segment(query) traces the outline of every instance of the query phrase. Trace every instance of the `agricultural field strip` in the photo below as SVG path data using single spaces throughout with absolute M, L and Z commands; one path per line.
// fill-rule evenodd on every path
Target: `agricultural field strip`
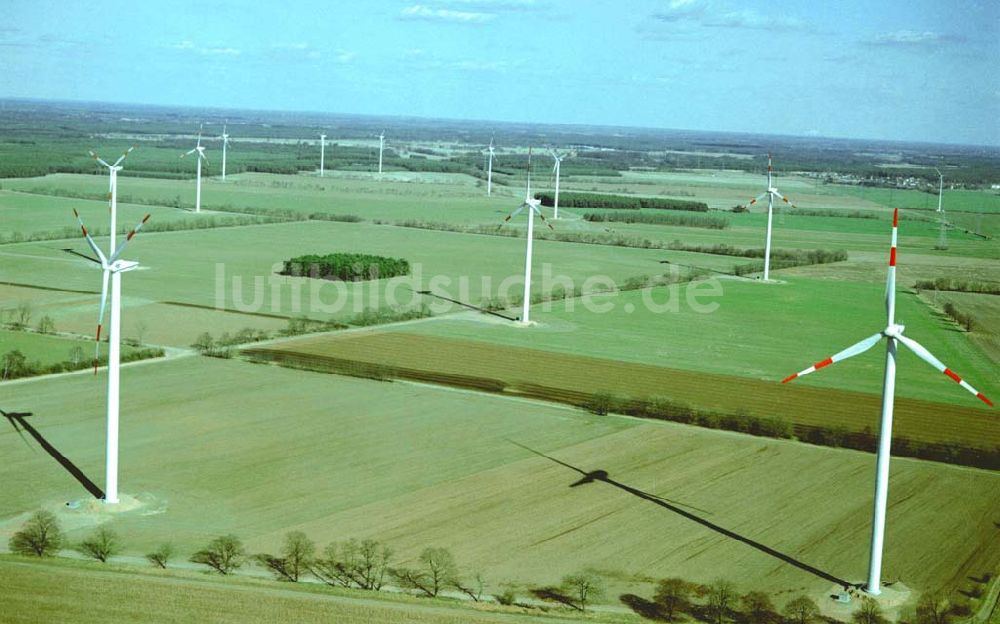
M 777 416 L 799 426 L 842 424 L 854 431 L 873 430 L 880 400 L 877 395 L 807 386 L 789 386 L 748 378 L 682 370 L 459 339 L 376 331 L 348 336 L 329 335 L 277 342 L 262 349 L 281 359 L 308 364 L 312 357 L 320 365 L 324 358 L 337 358 L 422 371 L 427 377 L 455 375 L 494 380 L 508 385 L 505 391 L 517 393 L 519 387 L 528 388 L 539 396 L 572 401 L 598 390 L 639 398 L 659 396 L 705 408 L 735 412 L 743 409 L 757 416 Z M 987 447 L 1000 445 L 1000 431 L 979 409 L 899 397 L 897 401 L 897 434 L 924 442 L 952 441 Z M 557 378 L 551 387 L 541 380 Z
M 465 608 L 459 604 L 430 603 L 390 596 L 377 597 L 307 586 L 283 585 L 245 579 L 219 578 L 175 571 L 157 572 L 114 567 L 109 568 L 55 561 L 29 561 L 3 557 L 0 561 L 0 576 L 2 580 L 0 618 L 21 622 L 67 621 L 96 623 L 147 618 L 151 611 L 175 621 L 196 621 L 208 616 L 244 621 L 265 617 L 280 621 L 295 613 L 297 619 L 307 617 L 353 624 L 420 622 L 442 622 L 450 624 L 483 624 L 497 622 L 554 624 L 569 621 L 566 617 L 493 613 Z M 41 591 L 53 600 L 40 610 L 34 599 Z M 91 598 L 99 594 L 113 603 L 96 606 Z
M 157 368 L 126 371 L 122 382 L 147 388 L 141 398 L 126 399 L 122 449 L 132 487 L 166 504 L 163 513 L 123 515 L 113 525 L 133 555 L 170 538 L 186 554 L 214 535 L 236 531 L 253 552 L 273 552 L 286 530 L 302 530 L 322 544 L 354 536 L 373 536 L 392 544 L 399 562 L 411 561 L 427 543 L 449 546 L 466 569 L 481 569 L 491 580 L 514 579 L 530 585 L 550 583 L 584 565 L 598 568 L 611 582 L 610 602 L 622 592 L 652 592 L 642 578 L 678 575 L 707 583 L 725 570 L 745 589 L 784 588 L 828 593 L 830 584 L 748 546 L 601 483 L 569 488 L 581 475 L 509 443 L 510 439 L 585 470 L 605 469 L 619 482 L 705 510 L 707 519 L 839 574 L 848 574 L 863 557 L 870 506 L 870 456 L 682 426 L 556 409 L 538 402 L 513 409 L 502 397 L 440 391 L 204 358 Z M 992 540 L 997 500 L 970 495 L 993 482 L 993 474 L 898 458 L 895 463 L 893 512 L 898 515 L 891 564 L 920 588 L 950 586 L 996 562 L 998 551 Z M 41 431 L 88 472 L 102 466 L 100 404 L 79 401 L 80 392 L 94 384 L 86 379 L 63 379 L 47 383 L 46 392 L 16 388 L 6 402 L 33 410 Z M 44 455 L 27 452 L 15 436 L 0 436 L 6 462 L 0 472 L 12 488 L 1 509 L 4 517 L 30 510 L 40 498 L 60 507 L 80 489 Z M 946 512 L 961 501 L 970 520 L 956 527 Z M 296 411 L 281 412 L 291 391 L 296 398 Z M 829 487 L 838 487 L 838 505 L 829 505 Z M 240 410 L 225 410 L 236 395 L 243 397 Z M 942 534 L 952 538 L 947 549 L 933 538 Z M 90 528 L 78 525 L 70 537 L 77 539 Z M 763 492 L 759 486 L 780 476 L 780 482 Z M 136 458 L 161 457 L 156 466 Z M 915 545 L 937 543 L 932 551 Z

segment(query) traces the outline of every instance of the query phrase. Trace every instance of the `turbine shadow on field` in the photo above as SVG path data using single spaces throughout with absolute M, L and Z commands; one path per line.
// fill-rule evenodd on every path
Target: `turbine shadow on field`
M 722 275 L 738 277 L 735 273 L 713 269 L 711 268 L 694 265 L 680 263 L 668 260 L 660 260 L 659 263 L 664 264 L 683 267 L 691 269 L 702 270 Z
M 47 441 L 30 423 L 26 422 L 25 418 L 33 414 L 29 412 L 6 412 L 0 409 L 0 414 L 6 418 L 29 447 L 27 440 L 23 436 L 22 429 L 38 442 L 40 446 L 68 472 L 91 494 L 98 499 L 103 499 L 106 494 L 74 464 Z
M 489 315 L 495 316 L 513 322 L 519 319 L 508 316 L 495 311 L 490 310 L 441 295 L 436 294 L 428 290 L 422 290 L 420 291 L 414 291 L 418 294 L 432 297 L 453 303 L 457 305 Z
M 640 490 L 612 479 L 607 471 L 601 470 L 586 471 L 511 440 L 507 441 L 528 451 L 579 473 L 582 477 L 569 486 L 574 487 L 597 481 L 605 483 L 666 509 L 713 531 L 723 535 L 825 580 L 840 585 L 846 589 L 850 587 L 850 583 L 831 574 L 754 540 L 712 522 L 696 514 L 681 508 L 682 504 Z

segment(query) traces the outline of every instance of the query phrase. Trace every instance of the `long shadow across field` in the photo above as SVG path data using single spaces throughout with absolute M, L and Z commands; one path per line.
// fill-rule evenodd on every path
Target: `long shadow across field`
M 846 590 L 851 586 L 849 582 L 770 547 L 712 522 L 681 508 L 679 503 L 637 489 L 612 479 L 606 470 L 594 470 L 589 472 L 525 446 L 512 440 L 507 441 L 532 453 L 570 469 L 583 476 L 569 487 L 575 487 L 597 481 L 602 482 L 622 490 L 630 494 L 659 506 L 720 534 L 745 544 L 757 550 L 823 579 L 841 586 Z
M 98 499 L 103 499 L 106 494 L 74 464 L 47 441 L 25 418 L 33 414 L 29 412 L 6 412 L 0 409 L 0 414 L 6 418 L 24 441 L 30 447 L 22 432 L 22 429 L 34 438 L 42 448 L 66 470 L 91 494 Z
M 508 316 L 495 311 L 463 302 L 462 301 L 434 293 L 428 290 L 414 291 L 421 295 L 428 296 L 447 301 L 466 308 L 477 311 L 481 313 L 498 317 L 510 321 L 516 321 L 519 319 Z

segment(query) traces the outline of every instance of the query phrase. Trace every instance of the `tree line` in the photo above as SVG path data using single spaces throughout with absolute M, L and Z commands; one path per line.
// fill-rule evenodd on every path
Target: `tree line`
M 490 594 L 482 572 L 462 573 L 453 554 L 446 547 L 428 546 L 413 560 L 398 566 L 391 547 L 375 539 L 349 539 L 330 543 L 322 549 L 302 531 L 287 532 L 277 553 L 250 553 L 240 538 L 232 534 L 218 536 L 190 555 L 187 561 L 204 566 L 221 575 L 229 576 L 252 564 L 268 570 L 278 582 L 298 583 L 309 577 L 332 587 L 378 592 L 391 585 L 433 599 L 452 591 L 476 603 L 491 600 L 503 605 L 533 606 L 520 598 L 521 585 L 510 581 L 499 582 Z M 670 622 L 693 620 L 710 624 L 827 624 L 838 621 L 821 614 L 818 603 L 804 593 L 790 597 L 779 611 L 767 593 L 753 590 L 741 594 L 731 582 L 721 578 L 706 584 L 673 577 L 656 580 L 651 600 L 628 592 L 618 597 L 621 602 L 646 619 Z M 107 526 L 100 526 L 77 542 L 70 542 L 53 512 L 41 510 L 34 512 L 8 542 L 9 551 L 21 556 L 52 557 L 67 547 L 104 564 L 124 550 L 119 534 Z M 924 592 L 916 603 L 901 614 L 900 621 L 910 624 L 949 624 L 953 620 L 970 616 L 993 579 L 992 573 L 968 577 L 967 588 L 960 592 L 967 600 L 952 600 L 941 592 Z M 558 585 L 533 588 L 526 595 L 586 612 L 589 605 L 605 597 L 608 590 L 602 577 L 588 569 L 564 575 Z M 879 602 L 850 587 L 847 594 L 861 602 L 851 616 L 851 624 L 888 624 Z M 173 545 L 165 541 L 144 556 L 152 566 L 162 569 L 169 569 L 177 554 Z
M 709 206 L 703 202 L 657 197 L 647 197 L 592 193 L 572 192 L 564 192 L 559 195 L 560 207 L 573 208 L 626 209 L 632 210 L 645 209 L 672 210 L 703 212 L 708 212 Z M 546 191 L 535 193 L 535 198 L 541 200 L 542 205 L 550 207 L 554 206 L 555 193 Z
M 944 277 L 940 277 L 933 280 L 917 280 L 913 286 L 919 290 L 929 290 L 963 292 L 981 294 L 996 295 L 1000 295 L 1000 284 L 970 280 L 966 280 Z
M 680 226 L 685 227 L 694 227 L 712 229 L 725 229 L 729 227 L 729 221 L 721 217 L 694 215 L 682 215 L 667 213 L 646 213 L 634 211 L 626 212 L 588 212 L 583 214 L 583 219 L 592 222 L 614 222 Z

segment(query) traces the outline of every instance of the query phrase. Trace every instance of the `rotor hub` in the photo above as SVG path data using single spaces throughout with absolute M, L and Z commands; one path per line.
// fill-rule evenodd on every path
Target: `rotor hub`
M 894 338 L 899 337 L 903 332 L 906 326 L 898 324 L 889 325 L 882 333 L 885 337 Z

